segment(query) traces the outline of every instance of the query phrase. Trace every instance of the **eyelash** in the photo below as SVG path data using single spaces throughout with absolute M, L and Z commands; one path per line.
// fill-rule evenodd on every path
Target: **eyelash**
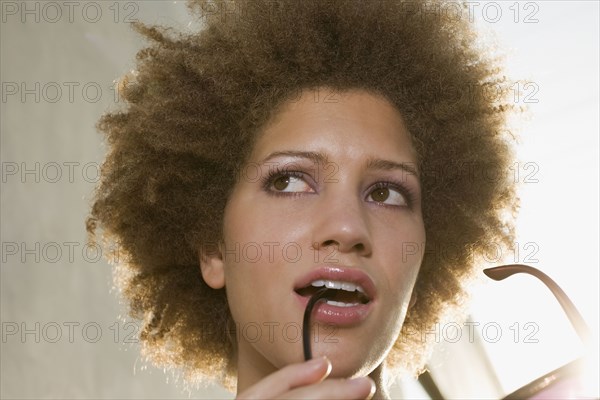
M 304 194 L 304 192 L 281 192 L 276 190 L 272 190 L 271 187 L 275 180 L 278 178 L 287 176 L 288 177 L 293 177 L 304 180 L 308 186 L 305 178 L 305 174 L 299 171 L 295 171 L 283 170 L 279 168 L 275 168 L 270 170 L 268 174 L 262 179 L 263 190 L 269 194 L 269 195 L 287 197 L 292 196 L 296 196 Z
M 404 198 L 406 202 L 406 206 L 405 207 L 412 208 L 414 195 L 411 190 L 404 185 L 397 182 L 384 181 L 382 182 L 378 182 L 369 188 L 369 195 L 376 189 L 387 188 L 395 190 L 401 194 Z M 378 204 L 388 207 L 402 207 L 404 206 L 399 206 L 391 205 L 383 203 L 375 202 Z
M 264 191 L 268 194 L 274 196 L 282 197 L 297 196 L 307 194 L 304 192 L 281 192 L 276 190 L 272 190 L 271 187 L 276 179 L 284 176 L 302 179 L 307 185 L 313 187 L 306 181 L 304 173 L 297 171 L 282 170 L 278 168 L 275 168 L 270 170 L 268 174 L 262 179 L 262 186 Z M 388 181 L 381 181 L 383 182 L 378 182 L 370 187 L 368 193 L 371 194 L 375 189 L 388 188 L 398 191 L 404 197 L 407 204 L 405 207 L 412 208 L 414 200 L 414 195 L 411 189 L 398 182 Z M 403 206 L 398 206 L 375 202 L 376 203 L 388 207 L 401 207 Z

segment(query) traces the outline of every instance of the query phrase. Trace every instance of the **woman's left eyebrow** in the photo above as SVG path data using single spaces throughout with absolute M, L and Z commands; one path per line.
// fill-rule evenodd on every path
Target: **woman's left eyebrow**
M 390 160 L 375 158 L 370 158 L 365 164 L 365 169 L 391 170 L 400 170 L 414 176 L 419 180 L 419 172 L 416 163 L 395 162 Z

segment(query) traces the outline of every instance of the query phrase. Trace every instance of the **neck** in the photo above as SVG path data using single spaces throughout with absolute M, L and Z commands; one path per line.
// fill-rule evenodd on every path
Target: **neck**
M 384 366 L 382 362 L 375 370 L 368 375 L 375 383 L 377 388 L 372 400 L 383 400 L 390 399 L 389 393 L 387 387 L 386 371 Z
M 240 357 L 238 352 L 237 365 L 237 394 L 241 393 L 275 371 L 277 371 L 277 369 L 263 357 Z M 244 343 L 240 345 L 244 348 Z

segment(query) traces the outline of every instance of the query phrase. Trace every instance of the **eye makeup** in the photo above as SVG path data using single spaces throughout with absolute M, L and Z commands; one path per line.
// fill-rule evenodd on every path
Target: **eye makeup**
M 303 194 L 316 192 L 315 187 L 309 182 L 313 180 L 309 174 L 295 170 L 282 169 L 278 168 L 272 168 L 269 172 L 262 180 L 261 184 L 262 188 L 267 194 L 277 196 L 295 196 Z M 372 196 L 374 192 L 380 189 L 386 189 L 397 192 L 403 199 L 402 204 L 390 204 L 383 202 L 371 201 L 378 204 L 394 207 L 403 207 L 412 208 L 416 196 L 410 188 L 403 184 L 388 179 L 384 179 L 373 184 L 367 189 L 366 196 L 368 198 Z M 283 182 L 277 182 L 281 179 L 287 179 L 287 182 L 283 181 L 289 185 L 291 180 L 301 181 L 303 185 L 311 189 L 305 190 L 301 190 L 283 191 L 287 186 L 279 190 L 276 185 Z
M 313 192 L 316 189 L 308 182 L 309 178 L 306 173 L 298 171 L 278 168 L 269 170 L 268 174 L 263 178 L 261 184 L 264 191 L 271 195 L 295 195 L 303 193 L 310 193 L 310 191 L 304 191 L 306 190 L 298 191 L 286 192 L 276 189 L 276 181 L 281 178 L 293 178 L 303 182 L 308 188 L 309 186 Z
M 374 202 L 379 204 L 391 206 L 412 208 L 414 201 L 414 196 L 411 191 L 404 185 L 398 183 L 387 181 L 379 181 L 370 187 L 367 192 L 369 198 L 372 196 L 374 192 L 380 189 L 385 189 L 397 192 L 403 199 L 402 204 L 389 204 L 381 202 L 375 200 Z

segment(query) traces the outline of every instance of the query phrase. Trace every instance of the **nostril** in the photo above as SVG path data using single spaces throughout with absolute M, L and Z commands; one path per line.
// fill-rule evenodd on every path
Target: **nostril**
M 323 242 L 322 246 L 325 247 L 331 246 L 335 246 L 337 248 L 339 246 L 337 242 L 334 240 L 328 240 L 324 242 Z
M 339 242 L 335 240 L 326 240 L 320 244 L 316 241 L 313 245 L 314 250 L 324 249 L 330 247 L 334 253 L 340 251 L 340 247 L 341 247 Z M 360 252 L 365 252 L 366 248 L 365 243 L 359 242 L 351 246 L 353 250 Z M 346 251 L 350 249 L 345 250 L 341 251 Z

